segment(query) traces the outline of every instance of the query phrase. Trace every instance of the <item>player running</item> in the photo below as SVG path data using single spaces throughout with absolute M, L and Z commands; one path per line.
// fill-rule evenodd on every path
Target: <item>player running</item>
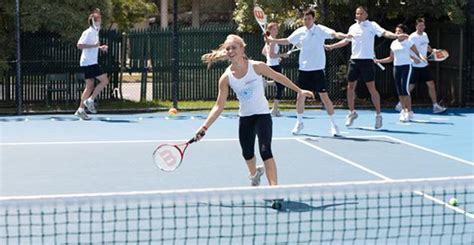
M 204 123 L 196 132 L 196 139 L 201 139 L 201 134 L 207 130 L 216 120 L 223 111 L 229 92 L 229 85 L 236 94 L 239 101 L 239 140 L 241 147 L 243 156 L 246 161 L 250 174 L 251 186 L 258 186 L 260 183 L 260 178 L 265 172 L 270 185 L 277 185 L 277 169 L 271 148 L 272 134 L 272 120 L 268 106 L 268 102 L 264 95 L 263 79 L 262 75 L 270 78 L 297 92 L 299 100 L 303 100 L 307 97 L 315 97 L 310 91 L 302 90 L 285 76 L 269 68 L 265 63 L 251 60 L 246 57 L 245 52 L 246 44 L 242 38 L 232 34 L 227 36 L 225 42 L 216 50 L 202 56 L 202 60 L 210 66 L 213 63 L 220 60 L 228 60 L 231 64 L 221 76 L 219 80 L 219 90 L 216 103 Z M 261 157 L 264 162 L 264 169 L 262 166 L 256 167 L 256 158 L 254 152 L 256 135 L 258 138 L 258 144 Z
M 355 92 L 357 81 L 365 83 L 371 95 L 371 99 L 376 111 L 375 129 L 379 129 L 383 126 L 381 113 L 380 96 L 375 85 L 374 62 L 375 55 L 374 50 L 374 36 L 392 39 L 404 39 L 408 38 L 408 34 L 395 34 L 379 26 L 376 22 L 368 20 L 368 8 L 361 6 L 356 9 L 355 20 L 357 22 L 350 26 L 348 34 L 353 37 L 350 39 L 346 39 L 331 45 L 326 45 L 327 50 L 331 50 L 343 47 L 351 43 L 351 55 L 347 78 L 348 80 L 347 94 L 348 106 L 350 111 L 346 118 L 346 127 L 350 127 L 358 116 L 355 107 Z
M 413 64 L 412 74 L 410 81 L 410 92 L 412 92 L 417 82 L 426 82 L 428 89 L 429 95 L 431 99 L 432 103 L 433 113 L 443 113 L 448 109 L 438 104 L 435 82 L 429 70 L 429 65 L 427 61 L 421 61 L 423 62 Z M 433 50 L 429 44 L 429 40 L 428 36 L 425 32 L 425 22 L 424 18 L 418 18 L 415 25 L 416 31 L 409 35 L 409 39 L 413 42 L 420 53 L 423 57 L 427 57 L 427 52 L 433 52 Z M 401 111 L 402 108 L 400 102 L 399 102 L 395 108 L 397 111 Z
M 85 106 L 92 113 L 97 113 L 94 102 L 95 99 L 99 94 L 107 85 L 109 81 L 107 76 L 101 69 L 98 63 L 98 54 L 99 50 L 107 53 L 108 47 L 107 45 L 101 45 L 99 39 L 99 32 L 102 20 L 101 14 L 99 10 L 95 10 L 88 18 L 90 27 L 84 31 L 77 43 L 77 47 L 82 50 L 80 61 L 80 66 L 84 73 L 86 85 L 82 94 L 79 107 L 75 113 L 75 115 L 84 120 L 90 120 L 90 118 L 85 111 Z M 94 89 L 94 79 L 98 79 L 100 82 Z
M 320 24 L 315 24 L 315 12 L 310 9 L 305 11 L 303 16 L 304 26 L 299 28 L 292 33 L 288 38 L 276 39 L 268 36 L 267 40 L 270 44 L 277 43 L 275 44 L 286 45 L 293 44 L 301 47 L 299 58 L 299 66 L 298 85 L 302 88 L 318 93 L 328 113 L 330 121 L 330 129 L 333 136 L 340 135 L 339 130 L 333 116 L 334 114 L 334 106 L 327 93 L 325 72 L 326 60 L 324 46 L 325 40 L 335 38 L 342 39 L 350 36 L 336 31 Z M 292 133 L 299 134 L 304 127 L 303 116 L 305 100 L 299 100 L 297 107 L 297 121 Z
M 278 72 L 281 73 L 282 71 L 280 64 L 281 58 L 287 58 L 289 55 L 285 53 L 279 53 L 280 48 L 278 44 L 272 43 L 266 43 L 262 50 L 262 54 L 266 57 L 266 63 L 269 67 Z M 278 117 L 282 115 L 279 109 L 279 103 L 282 98 L 285 86 L 279 83 L 275 83 L 277 89 L 275 98 L 274 99 L 273 106 L 271 110 L 271 115 Z M 269 32 L 272 38 L 276 38 L 278 34 L 279 29 L 278 28 L 278 23 L 272 22 L 267 25 L 266 31 Z
M 410 78 L 412 74 L 412 60 L 416 65 L 422 62 L 426 62 L 426 58 L 421 56 L 413 42 L 411 40 L 399 38 L 392 42 L 390 47 L 391 51 L 389 57 L 382 59 L 376 59 L 375 63 L 389 63 L 393 61 L 394 65 L 394 69 L 393 74 L 396 88 L 402 107 L 399 120 L 402 122 L 408 122 L 413 119 L 414 114 L 412 108 L 410 92 L 409 88 Z M 408 32 L 408 27 L 403 24 L 399 24 L 396 28 L 395 33 L 399 35 Z M 411 55 L 412 51 L 416 56 Z

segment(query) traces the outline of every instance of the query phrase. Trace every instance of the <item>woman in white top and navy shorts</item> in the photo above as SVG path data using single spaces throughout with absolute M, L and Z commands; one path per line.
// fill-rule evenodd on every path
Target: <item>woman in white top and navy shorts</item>
M 277 72 L 281 73 L 282 69 L 280 65 L 281 58 L 287 58 L 289 55 L 285 53 L 279 53 L 280 48 L 278 44 L 272 43 L 266 43 L 262 50 L 262 54 L 266 56 L 266 63 L 269 67 Z M 277 89 L 272 108 L 271 113 L 272 116 L 281 116 L 279 108 L 279 102 L 282 98 L 285 86 L 279 83 L 275 83 Z M 278 34 L 278 24 L 274 22 L 270 22 L 267 26 L 266 30 L 272 38 L 276 38 Z
M 225 41 L 218 49 L 202 56 L 202 60 L 210 66 L 213 63 L 220 60 L 229 60 L 231 64 L 222 75 L 219 80 L 219 91 L 216 103 L 202 126 L 197 130 L 195 138 L 199 140 L 201 136 L 215 121 L 223 111 L 229 92 L 229 85 L 235 93 L 240 103 L 239 108 L 239 139 L 243 156 L 246 161 L 250 174 L 251 184 L 257 187 L 260 183 L 260 178 L 265 171 L 270 185 L 277 185 L 277 174 L 275 161 L 271 150 L 272 128 L 272 121 L 267 100 L 264 93 L 263 80 L 263 76 L 268 77 L 280 83 L 297 92 L 301 99 L 315 96 L 309 91 L 302 90 L 286 77 L 280 73 L 276 72 L 270 68 L 265 63 L 247 59 L 245 53 L 246 44 L 242 38 L 232 34 L 227 36 Z M 265 168 L 256 166 L 256 160 L 254 152 L 255 142 L 257 136 L 261 158 L 264 162 Z
M 400 113 L 400 121 L 407 122 L 411 120 L 414 114 L 412 110 L 411 103 L 410 91 L 409 87 L 412 70 L 412 62 L 418 63 L 422 60 L 425 60 L 420 55 L 413 42 L 408 39 L 400 38 L 393 41 L 390 47 L 391 52 L 389 57 L 375 60 L 376 63 L 387 63 L 394 62 L 394 67 L 393 74 L 398 95 L 403 108 Z M 403 24 L 399 24 L 396 28 L 395 34 L 403 34 L 408 32 L 407 26 Z M 412 56 L 410 51 L 412 51 L 416 56 Z

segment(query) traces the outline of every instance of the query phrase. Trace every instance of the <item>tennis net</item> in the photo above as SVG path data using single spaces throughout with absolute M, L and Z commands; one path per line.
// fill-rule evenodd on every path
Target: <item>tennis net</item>
M 394 181 L 376 181 L 283 186 L 275 187 L 213 189 L 139 192 L 50 196 L 4 197 L 0 199 L 0 244 L 196 244 L 391 244 L 472 244 L 474 240 L 474 176 L 463 177 Z M 449 198 L 457 198 L 458 206 L 448 204 Z

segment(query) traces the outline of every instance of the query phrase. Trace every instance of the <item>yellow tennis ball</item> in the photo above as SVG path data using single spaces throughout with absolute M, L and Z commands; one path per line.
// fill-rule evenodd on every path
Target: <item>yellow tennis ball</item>
M 168 112 L 169 115 L 172 116 L 176 116 L 178 112 L 176 108 L 170 108 Z
M 453 197 L 454 198 L 450 198 L 448 202 L 449 204 L 449 205 L 453 206 L 457 206 L 458 204 L 458 200 L 457 199 Z

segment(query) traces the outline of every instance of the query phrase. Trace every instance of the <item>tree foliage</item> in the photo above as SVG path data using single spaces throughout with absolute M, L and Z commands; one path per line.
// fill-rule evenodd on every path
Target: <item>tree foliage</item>
M 136 0 L 111 0 L 113 6 L 112 9 L 112 22 L 118 25 L 118 29 L 125 31 L 132 29 L 134 24 L 141 22 L 145 20 L 146 14 L 152 13 L 157 11 L 157 6 L 153 3 L 143 0 L 138 1 Z
M 311 7 L 316 10 L 319 22 L 335 24 L 337 28 L 345 28 L 353 22 L 355 8 L 360 5 L 368 6 L 371 19 L 379 21 L 386 20 L 391 21 L 395 20 L 405 22 L 420 16 L 428 17 L 433 20 L 461 25 L 467 20 L 463 9 L 467 4 L 467 0 L 236 0 L 236 8 L 234 12 L 234 19 L 238 25 L 240 31 L 258 31 L 258 27 L 254 19 L 252 11 L 254 3 L 260 5 L 268 16 L 268 21 L 275 21 L 287 28 L 292 28 L 302 24 L 300 19 L 302 13 L 306 8 Z

